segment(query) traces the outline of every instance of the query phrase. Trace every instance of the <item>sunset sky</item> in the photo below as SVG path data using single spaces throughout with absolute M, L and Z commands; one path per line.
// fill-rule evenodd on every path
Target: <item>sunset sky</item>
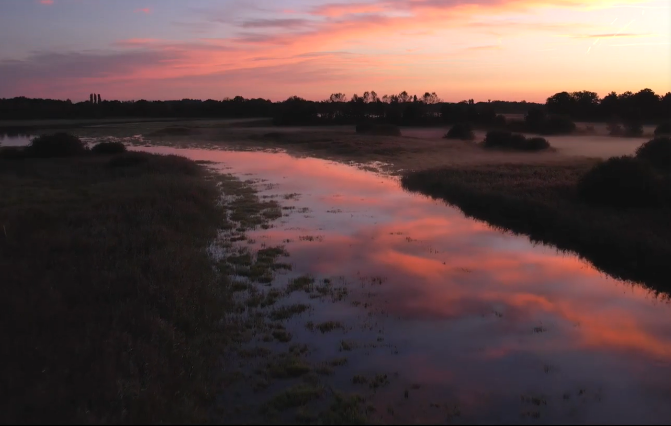
M 83 100 L 92 92 L 101 93 L 104 99 L 220 99 L 237 95 L 282 100 L 292 95 L 320 101 L 334 92 L 359 93 L 373 89 L 380 95 L 405 91 L 415 94 L 435 91 L 443 100 L 454 101 L 471 98 L 480 101 L 489 99 L 542 101 L 557 91 L 592 90 L 603 96 L 609 92 L 650 88 L 661 94 L 671 91 L 671 1 L 659 0 L 283 0 L 1 0 L 0 5 L 0 97 L 23 96 Z

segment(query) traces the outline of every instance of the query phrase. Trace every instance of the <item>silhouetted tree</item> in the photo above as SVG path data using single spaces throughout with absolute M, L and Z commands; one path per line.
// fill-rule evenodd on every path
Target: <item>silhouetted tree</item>
M 405 91 L 404 91 L 399 94 L 397 99 L 399 103 L 405 103 L 410 102 L 412 97 Z
M 541 132 L 545 123 L 547 119 L 547 115 L 543 109 L 537 108 L 529 110 L 525 117 L 525 122 L 529 130 L 533 132 Z
M 347 100 L 346 95 L 342 93 L 334 93 L 333 95 L 332 93 L 329 99 L 330 102 L 346 102 Z
M 565 115 L 569 115 L 573 108 L 573 99 L 568 92 L 560 92 L 548 98 L 546 104 L 547 108 L 550 113 Z
M 284 102 L 273 102 L 263 99 L 246 99 L 241 96 L 219 100 L 209 99 L 205 101 L 190 99 L 163 101 L 102 101 L 101 95 L 91 93 L 87 101 L 78 103 L 57 100 L 20 98 L 0 99 L 0 116 L 7 119 L 92 118 L 115 117 L 272 117 L 283 123 L 289 121 L 295 124 L 354 124 L 363 119 L 402 125 L 426 125 L 470 123 L 475 127 L 496 128 L 519 132 L 533 131 L 543 133 L 567 132 L 574 126 L 569 118 L 609 120 L 616 118 L 619 123 L 658 123 L 671 117 L 671 92 L 660 97 L 648 88 L 635 93 L 628 92 L 618 95 L 612 91 L 600 101 L 594 92 L 562 92 L 549 97 L 545 105 L 523 102 L 508 102 L 492 100 L 477 103 L 472 99 L 456 103 L 442 102 L 435 92 L 426 92 L 421 96 L 410 95 L 407 91 L 396 94 L 379 96 L 375 91 L 368 91 L 349 102 L 343 93 L 334 93 L 325 102 L 314 102 L 294 97 Z M 507 120 L 499 114 L 526 114 L 526 121 Z

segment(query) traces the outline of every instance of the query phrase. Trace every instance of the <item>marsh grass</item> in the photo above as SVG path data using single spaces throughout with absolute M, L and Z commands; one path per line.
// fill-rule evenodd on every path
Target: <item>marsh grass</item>
M 115 156 L 115 160 L 133 158 L 133 162 L 113 163 L 107 155 L 51 159 L 0 160 L 0 223 L 6 232 L 0 234 L 0 267 L 4 291 L 0 304 L 4 319 L 1 354 L 3 385 L 0 420 L 4 422 L 147 423 L 187 423 L 207 421 L 207 410 L 214 394 L 215 368 L 221 345 L 227 341 L 228 329 L 217 324 L 229 307 L 229 281 L 215 272 L 206 250 L 223 221 L 222 207 L 217 206 L 218 190 L 205 171 L 191 161 L 177 157 L 131 153 Z
M 126 146 L 120 142 L 102 142 L 95 145 L 90 149 L 93 154 L 106 155 L 121 154 L 127 152 Z
M 449 167 L 408 173 L 401 179 L 404 188 L 444 200 L 459 207 L 466 215 L 486 221 L 495 226 L 529 236 L 531 240 L 553 245 L 562 250 L 570 250 L 591 262 L 598 268 L 618 278 L 645 283 L 655 291 L 664 292 L 671 290 L 668 279 L 671 274 L 671 264 L 667 261 L 671 253 L 671 225 L 669 208 L 646 208 L 642 207 L 616 208 L 590 204 L 580 201 L 577 192 L 577 182 L 594 166 L 593 161 L 570 165 L 506 165 Z

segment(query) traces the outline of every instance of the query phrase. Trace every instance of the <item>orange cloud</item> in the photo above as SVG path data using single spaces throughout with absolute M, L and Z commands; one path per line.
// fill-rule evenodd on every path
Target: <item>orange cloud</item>
M 158 85 L 160 80 L 177 79 L 186 91 L 207 83 L 217 88 L 223 98 L 233 90 L 244 96 L 261 96 L 279 100 L 295 94 L 314 99 L 324 98 L 334 91 L 359 92 L 374 89 L 380 93 L 435 91 L 448 101 L 481 96 L 541 101 L 555 91 L 577 89 L 589 86 L 595 91 L 628 90 L 644 78 L 640 85 L 658 91 L 669 90 L 663 67 L 646 67 L 657 70 L 654 77 L 645 72 L 639 57 L 618 68 L 593 52 L 589 58 L 577 59 L 576 52 L 584 53 L 583 40 L 617 34 L 617 29 L 603 22 L 579 18 L 586 10 L 616 5 L 637 5 L 639 1 L 587 0 L 472 0 L 465 4 L 460 0 L 386 0 L 354 3 L 331 3 L 304 9 L 301 17 L 282 19 L 247 16 L 234 20 L 210 14 L 201 22 L 177 23 L 172 25 L 206 34 L 222 24 L 234 29 L 227 37 L 176 42 L 149 38 L 121 40 L 111 46 L 161 54 L 161 60 L 132 67 L 118 66 L 124 73 L 92 75 L 86 80 L 92 84 L 115 84 L 116 92 L 133 94 L 133 90 L 149 90 L 145 78 Z M 575 10 L 575 22 L 556 22 L 549 9 Z M 210 91 L 180 93 L 175 96 L 210 96 Z M 618 77 L 604 78 L 603 69 L 618 69 Z M 536 58 L 530 65 L 528 52 L 551 52 Z M 505 50 L 493 43 L 492 35 L 504 39 Z M 264 86 L 265 94 L 258 85 L 268 79 L 282 84 Z M 661 34 L 664 28 L 645 28 Z M 146 7 L 135 12 L 151 13 Z
M 339 17 L 347 15 L 374 13 L 380 12 L 386 10 L 386 3 L 356 3 L 344 4 L 334 3 L 324 5 L 314 8 L 311 12 L 311 14 L 329 17 Z
M 570 37 L 580 39 L 601 38 L 626 38 L 647 37 L 654 36 L 654 34 L 644 33 L 645 34 L 631 33 L 611 33 L 607 34 L 599 34 L 577 35 L 572 36 Z

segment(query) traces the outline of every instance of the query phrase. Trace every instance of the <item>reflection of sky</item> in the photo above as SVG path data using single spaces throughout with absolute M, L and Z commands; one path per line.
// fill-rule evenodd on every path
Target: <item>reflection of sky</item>
M 383 284 L 361 288 L 362 295 L 372 290 L 376 324 L 384 324 L 386 341 L 398 346 L 398 355 L 380 354 L 371 361 L 374 365 L 403 370 L 409 381 L 420 382 L 435 395 L 458 398 L 461 403 L 476 408 L 483 421 L 520 422 L 520 395 L 544 395 L 549 405 L 530 408 L 542 410 L 544 420 L 580 422 L 670 422 L 671 381 L 671 312 L 667 303 L 655 299 L 644 290 L 606 277 L 574 256 L 559 254 L 551 248 L 531 245 L 526 238 L 505 235 L 461 215 L 458 211 L 424 197 L 403 192 L 396 181 L 341 165 L 314 159 L 296 159 L 284 154 L 195 151 L 178 151 L 195 159 L 223 161 L 237 174 L 251 173 L 279 186 L 263 194 L 300 193 L 298 200 L 280 201 L 285 205 L 310 208 L 310 213 L 293 212 L 274 228 L 257 233 L 267 244 L 279 244 L 288 237 L 294 241 L 287 245 L 295 271 L 321 277 L 344 276 L 354 290 L 365 277 L 383 277 Z M 299 235 L 323 236 L 323 242 L 299 241 Z M 156 148 L 162 152 L 175 152 L 167 148 Z M 342 213 L 326 213 L 337 208 Z
M 16 135 L 10 135 L 12 136 L 6 134 L 0 133 L 0 146 L 25 146 L 29 144 L 33 136 L 23 135 L 18 136 Z

